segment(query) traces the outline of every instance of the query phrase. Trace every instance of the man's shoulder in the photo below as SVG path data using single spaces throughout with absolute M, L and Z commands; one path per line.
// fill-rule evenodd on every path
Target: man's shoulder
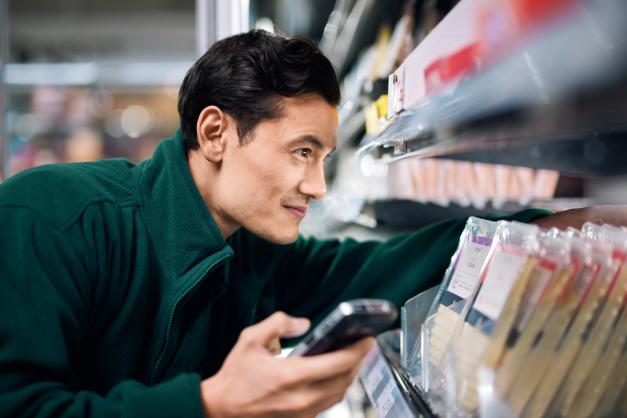
M 116 205 L 130 205 L 138 203 L 136 196 L 134 165 L 126 160 L 103 160 L 90 163 L 71 163 L 46 165 L 27 170 L 11 178 L 0 186 L 0 208 L 11 209 L 26 208 L 42 214 L 61 223 L 73 217 L 87 206 L 94 203 L 107 201 Z

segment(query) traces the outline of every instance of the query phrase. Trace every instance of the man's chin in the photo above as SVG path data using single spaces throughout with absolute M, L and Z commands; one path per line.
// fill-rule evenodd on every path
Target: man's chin
M 275 231 L 268 232 L 266 231 L 256 234 L 261 238 L 272 243 L 280 245 L 285 245 L 293 243 L 298 239 L 299 234 L 299 230 L 297 229 L 294 231 L 287 231 L 283 232 Z
M 286 245 L 294 243 L 298 238 L 298 233 L 295 233 L 297 234 L 283 236 L 271 237 L 266 238 L 267 240 L 276 244 L 282 245 Z

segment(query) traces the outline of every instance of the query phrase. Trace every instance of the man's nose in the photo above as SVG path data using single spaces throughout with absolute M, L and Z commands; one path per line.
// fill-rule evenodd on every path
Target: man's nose
M 320 164 L 310 165 L 307 170 L 299 188 L 301 193 L 312 197 L 312 198 L 317 200 L 322 198 L 326 193 L 326 183 L 323 163 Z

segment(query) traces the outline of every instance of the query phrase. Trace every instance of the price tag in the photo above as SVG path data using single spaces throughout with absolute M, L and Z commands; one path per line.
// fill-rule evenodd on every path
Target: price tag
M 475 309 L 493 320 L 497 320 L 500 315 L 509 295 L 512 287 L 528 258 L 527 256 L 499 251 L 494 253 L 490 262 L 484 282 L 480 290 L 474 305 Z
M 462 250 L 459 261 L 456 266 L 453 276 L 447 290 L 452 293 L 466 300 L 472 293 L 480 278 L 481 269 L 491 247 L 472 242 L 468 242 Z

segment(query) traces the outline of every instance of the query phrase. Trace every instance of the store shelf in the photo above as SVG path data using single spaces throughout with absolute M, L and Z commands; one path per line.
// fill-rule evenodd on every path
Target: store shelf
M 423 203 L 407 199 L 384 199 L 366 203 L 362 212 L 370 214 L 376 221 L 376 227 L 394 231 L 411 231 L 445 219 L 464 218 L 471 216 L 484 217 L 498 213 L 513 213 L 525 209 L 529 205 L 523 205 L 513 202 L 507 202 L 502 206 L 497 208 L 490 204 L 481 209 L 470 206 L 464 206 L 454 203 L 444 206 L 433 203 Z
M 442 58 L 432 41 L 428 49 L 436 54 L 421 62 L 419 59 L 429 54 L 415 54 L 390 82 L 389 100 L 393 111 L 403 110 L 388 121 L 380 134 L 363 137 L 358 154 L 369 154 L 387 162 L 414 157 L 444 157 L 448 159 L 549 169 L 575 176 L 614 176 L 627 174 L 627 36 L 627 3 L 623 0 L 569 2 L 576 5 L 525 34 L 516 45 L 495 59 L 479 63 L 476 72 L 470 71 L 438 90 L 422 89 L 430 94 L 423 99 L 417 87 L 407 99 L 408 90 L 430 64 L 429 59 L 446 60 L 448 52 Z M 381 343 L 379 353 L 370 362 L 371 369 L 365 372 L 364 386 L 380 418 L 391 416 L 389 409 L 400 403 L 421 416 L 432 415 L 418 388 L 414 386 L 392 350 L 386 350 Z M 415 202 L 379 202 L 377 209 L 393 221 L 400 219 L 408 223 L 424 215 Z M 480 410 L 488 416 L 513 416 L 514 406 L 497 394 L 480 399 Z M 457 34 L 456 28 L 449 25 L 447 35 Z M 473 0 L 473 5 L 486 6 L 488 2 Z M 500 4 L 521 4 L 526 3 L 504 0 Z M 468 13 L 462 17 L 472 19 L 477 17 Z M 414 323 L 422 324 L 422 319 L 412 319 Z M 443 407 L 430 397 L 435 407 Z M 570 3 L 547 1 L 543 4 Z M 401 176 L 406 172 L 400 170 L 394 174 Z M 428 84 L 426 70 L 423 81 Z M 467 411 L 477 411 L 474 405 Z M 503 414 L 489 415 L 501 410 Z
M 360 150 L 390 161 L 410 157 L 439 157 L 555 169 L 578 175 L 611 175 L 627 173 L 623 159 L 627 148 L 627 30 L 624 23 L 627 19 L 627 2 L 616 0 L 604 0 L 585 4 L 527 37 L 523 43 L 501 60 L 459 83 L 428 98 L 414 111 L 406 110 L 390 121 L 381 134 L 363 139 Z
M 364 361 L 364 365 L 360 374 L 360 379 L 378 418 L 410 418 L 417 417 L 432 418 L 436 417 L 420 395 L 419 390 L 412 385 L 397 361 L 393 361 L 395 349 L 391 347 L 388 338 L 379 338 L 377 347 L 370 352 Z

